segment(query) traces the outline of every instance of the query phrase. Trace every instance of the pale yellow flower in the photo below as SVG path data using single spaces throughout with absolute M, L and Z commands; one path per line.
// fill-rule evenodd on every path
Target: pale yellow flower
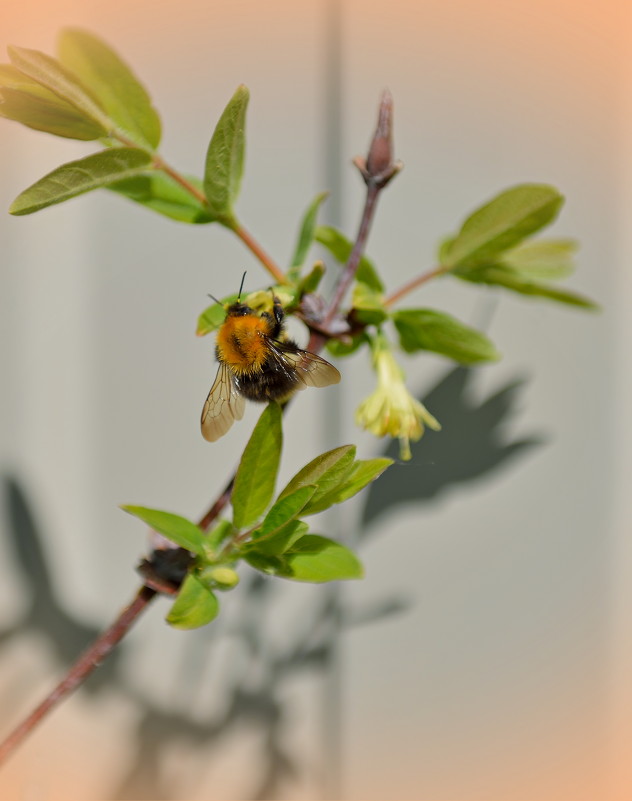
M 404 382 L 404 374 L 394 357 L 386 339 L 380 333 L 372 341 L 373 360 L 378 380 L 378 385 L 375 391 L 361 403 L 356 412 L 356 423 L 379 437 L 388 435 L 400 439 L 400 457 L 404 460 L 411 459 L 410 441 L 418 441 L 422 436 L 426 426 L 434 430 L 440 430 L 440 424 L 428 410 L 410 394 Z

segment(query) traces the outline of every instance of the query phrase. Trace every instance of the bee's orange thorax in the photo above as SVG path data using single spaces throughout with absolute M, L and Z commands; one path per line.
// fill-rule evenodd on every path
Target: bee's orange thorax
M 224 362 L 237 374 L 256 373 L 262 369 L 268 354 L 268 347 L 266 341 L 266 337 L 270 329 L 270 322 L 268 318 L 255 315 L 235 316 L 229 314 L 217 333 L 216 344 L 218 361 Z

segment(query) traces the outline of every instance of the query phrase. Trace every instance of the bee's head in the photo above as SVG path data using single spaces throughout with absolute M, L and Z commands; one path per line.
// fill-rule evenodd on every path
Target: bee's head
M 253 314 L 253 309 L 246 304 L 238 301 L 226 307 L 226 312 L 228 316 L 245 316 Z
M 224 303 L 218 299 L 213 295 L 209 293 L 209 297 L 215 301 L 219 305 L 223 307 L 228 317 L 229 316 L 245 316 L 253 313 L 253 309 L 249 306 L 247 304 L 241 303 L 241 296 L 245 279 L 246 273 L 244 271 L 241 282 L 236 302 L 230 303 Z

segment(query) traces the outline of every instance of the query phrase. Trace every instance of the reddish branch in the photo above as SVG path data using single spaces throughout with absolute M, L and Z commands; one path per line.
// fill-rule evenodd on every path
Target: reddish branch
M 384 301 L 384 305 L 388 307 L 394 304 L 407 294 L 431 280 L 445 274 L 450 268 L 442 266 L 438 266 L 412 279 L 390 295 Z
M 329 307 L 321 324 L 325 329 L 329 326 L 341 307 L 342 302 L 354 278 L 364 251 L 374 216 L 377 200 L 381 191 L 399 171 L 402 167 L 401 163 L 394 161 L 392 135 L 393 105 L 391 94 L 385 90 L 381 100 L 376 130 L 366 160 L 358 156 L 353 162 L 358 167 L 367 186 L 366 198 L 359 229 L 352 251 L 335 288 Z
M 5 761 L 23 740 L 50 711 L 82 684 L 86 677 L 104 660 L 114 647 L 125 635 L 139 616 L 157 594 L 152 588 L 142 586 L 132 603 L 123 610 L 115 621 L 84 653 L 71 668 L 65 677 L 55 688 L 5 740 L 0 746 L 0 764 Z

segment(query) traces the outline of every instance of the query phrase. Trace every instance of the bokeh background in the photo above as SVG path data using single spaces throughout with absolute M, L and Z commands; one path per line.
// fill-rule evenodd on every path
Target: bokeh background
M 575 801 L 630 798 L 632 548 L 629 544 L 632 388 L 629 365 L 632 235 L 632 75 L 632 18 L 625 0 L 452 0 L 371 0 L 235 1 L 2 0 L 0 41 L 53 52 L 59 28 L 80 25 L 102 36 L 129 62 L 149 89 L 164 120 L 163 155 L 183 171 L 200 174 L 211 129 L 239 82 L 251 88 L 246 173 L 238 209 L 241 219 L 281 264 L 289 259 L 302 210 L 318 191 L 332 191 L 323 217 L 354 236 L 364 191 L 350 159 L 367 148 L 382 88 L 394 95 L 396 149 L 406 168 L 383 196 L 368 248 L 392 288 L 432 265 L 436 244 L 476 206 L 515 182 L 540 181 L 556 185 L 568 199 L 553 232 L 582 243 L 573 287 L 597 299 L 604 312 L 593 315 L 444 281 L 425 287 L 416 299 L 485 328 L 504 355 L 502 363 L 474 371 L 454 370 L 436 357 L 405 361 L 410 385 L 445 426 L 442 434 L 427 433 L 410 464 L 394 466 L 389 480 L 322 525 L 357 542 L 368 572 L 362 583 L 324 589 L 248 579 L 224 601 L 224 615 L 209 629 L 185 635 L 166 627 L 162 600 L 140 623 L 111 661 L 33 736 L 0 776 L 1 797 L 23 801 L 138 799 L 303 798 Z M 1 213 L 0 378 L 3 493 L 0 522 L 0 726 L 8 731 L 128 600 L 139 583 L 132 569 L 145 547 L 145 530 L 116 507 L 122 502 L 156 506 L 195 518 L 208 507 L 247 438 L 257 410 L 213 447 L 199 436 L 199 412 L 214 374 L 211 342 L 194 338 L 195 319 L 212 294 L 234 292 L 244 268 L 255 286 L 267 280 L 242 245 L 216 226 L 181 226 L 101 191 L 22 219 Z M 353 429 L 353 410 L 373 386 L 367 363 L 361 358 L 344 363 L 344 380 L 337 390 L 305 393 L 287 418 L 283 478 L 322 449 L 353 440 L 365 458 L 388 447 Z M 0 119 L 0 209 L 52 167 L 91 152 L 93 145 L 59 140 Z

